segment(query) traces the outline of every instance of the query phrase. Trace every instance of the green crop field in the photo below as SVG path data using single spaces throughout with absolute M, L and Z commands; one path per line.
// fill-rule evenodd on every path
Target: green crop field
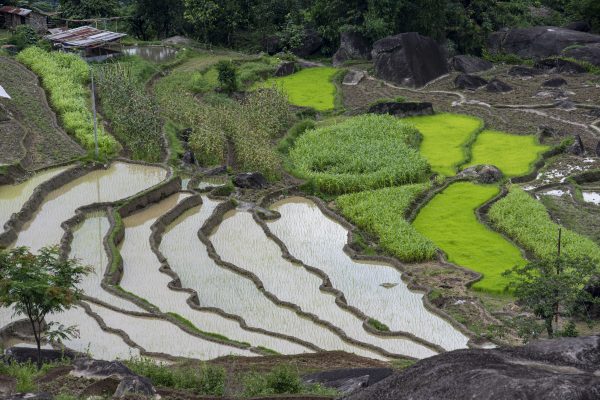
M 497 131 L 486 130 L 479 134 L 472 148 L 472 159 L 469 165 L 488 164 L 494 165 L 500 169 L 506 176 L 511 177 L 526 175 L 531 169 L 533 165 L 540 155 L 549 149 L 549 146 L 540 145 L 536 137 L 532 135 L 520 136 Z
M 339 196 L 336 201 L 343 215 L 361 228 L 379 237 L 381 247 L 403 261 L 410 262 L 415 262 L 433 259 L 435 257 L 436 247 L 433 242 L 419 233 L 404 217 L 412 203 L 417 197 L 429 188 L 430 184 L 415 184 L 398 187 L 387 188 Z
M 430 116 L 409 117 L 402 120 L 403 121 L 412 123 L 421 133 L 423 137 L 420 150 L 423 155 L 430 163 L 433 171 L 446 176 L 451 176 L 455 175 L 457 165 L 464 161 L 466 156 L 465 151 L 465 147 L 476 133 L 483 128 L 483 122 L 477 118 L 469 116 L 456 114 L 437 114 Z
M 339 124 L 308 131 L 299 137 L 289 154 L 292 172 L 297 176 L 311 182 L 315 189 L 329 194 L 339 194 L 419 182 L 423 181 L 428 176 L 429 167 L 426 161 L 416 149 L 419 141 L 419 134 L 414 128 L 391 116 L 364 115 L 349 119 Z
M 310 107 L 320 111 L 326 111 L 335 109 L 335 98 L 336 88 L 332 80 L 338 69 L 329 67 L 317 67 L 304 69 L 294 74 L 285 77 L 269 79 L 254 87 L 272 87 L 274 84 L 280 86 L 288 96 L 291 104 L 304 107 Z
M 495 196 L 499 190 L 496 186 L 478 185 L 468 182 L 459 182 L 451 185 L 431 200 L 421 211 L 414 222 L 414 227 L 421 233 L 429 238 L 440 248 L 445 251 L 450 262 L 465 267 L 483 274 L 484 278 L 472 286 L 476 289 L 493 292 L 503 292 L 508 282 L 502 273 L 516 265 L 522 265 L 525 261 L 518 248 L 508 241 L 500 234 L 489 229 L 477 219 L 475 212 L 477 208 Z
M 558 230 L 560 226 L 552 221 L 545 207 L 527 193 L 521 189 L 514 187 L 507 196 L 493 205 L 489 212 L 490 219 L 497 228 L 505 233 L 526 249 L 530 251 L 537 257 L 545 259 L 551 259 L 557 254 L 557 248 Z M 563 229 L 562 238 L 562 253 L 568 256 L 577 257 L 588 256 L 600 261 L 600 247 L 590 239 L 567 229 Z

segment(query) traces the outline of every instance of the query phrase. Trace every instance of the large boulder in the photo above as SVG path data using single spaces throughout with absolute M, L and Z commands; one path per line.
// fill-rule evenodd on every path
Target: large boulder
M 283 61 L 277 68 L 274 74 L 274 76 L 278 77 L 282 77 L 287 76 L 293 74 L 296 70 L 296 64 L 292 61 Z
M 468 74 L 471 74 L 488 70 L 492 68 L 493 64 L 490 62 L 481 58 L 469 55 L 458 55 L 451 58 L 450 62 L 450 66 L 456 71 Z
M 367 60 L 371 58 L 371 48 L 367 39 L 362 34 L 355 32 L 344 32 L 340 34 L 340 47 L 334 55 L 332 61 L 334 66 L 339 66 L 349 60 Z
M 235 186 L 242 188 L 249 189 L 260 189 L 268 187 L 268 182 L 266 178 L 261 173 L 257 172 L 253 172 L 251 173 L 242 173 L 237 175 L 233 178 L 233 182 Z
M 600 398 L 600 335 L 589 337 L 567 338 L 535 342 L 519 348 L 477 349 L 457 350 L 422 360 L 406 370 L 395 374 L 367 388 L 344 397 L 349 400 L 428 400 L 433 399 L 456 400 L 470 399 L 487 400 L 509 400 L 518 399 L 541 400 L 590 400 Z
M 459 178 L 475 180 L 476 181 L 483 184 L 489 184 L 498 182 L 502 180 L 503 176 L 502 172 L 495 166 L 491 165 L 477 165 L 465 169 L 461 171 L 458 175 Z
M 391 368 L 357 368 L 355 369 L 342 369 L 320 372 L 304 376 L 303 381 L 309 384 L 313 384 L 317 383 L 326 387 L 335 389 L 343 394 L 349 394 L 358 390 L 372 385 L 392 375 L 393 371 Z
M 565 49 L 562 54 L 563 56 L 573 58 L 582 61 L 588 62 L 596 66 L 600 66 L 600 43 L 594 43 L 589 45 L 581 46 L 575 46 Z
M 283 44 L 280 37 L 276 35 L 265 36 L 261 41 L 261 45 L 264 51 L 271 55 L 277 54 L 283 50 Z
M 560 55 L 565 48 L 576 45 L 585 45 L 595 43 L 600 43 L 600 35 L 596 35 L 558 27 L 548 26 L 537 26 L 539 27 L 519 28 L 499 31 L 491 34 L 488 39 L 488 47 L 491 53 L 496 54 L 500 53 L 509 54 L 514 54 L 520 57 L 527 58 L 543 58 Z
M 77 359 L 73 364 L 75 368 L 69 373 L 76 377 L 85 377 L 83 378 L 98 380 L 110 377 L 122 379 L 126 377 L 133 376 L 135 375 L 129 368 L 119 361 L 111 361 L 87 359 Z
M 488 84 L 488 81 L 478 76 L 474 75 L 464 74 L 460 74 L 455 78 L 454 83 L 456 87 L 460 89 L 475 90 Z
M 580 156 L 584 155 L 585 151 L 585 148 L 580 135 L 575 135 L 573 144 L 567 149 L 567 152 L 574 155 Z
M 37 360 L 37 349 L 33 347 L 12 347 L 5 350 L 3 359 L 8 362 L 26 363 L 30 362 L 35 363 Z M 66 350 L 62 351 L 60 350 L 42 349 L 41 354 L 42 362 L 47 363 L 57 362 L 66 359 L 74 359 L 77 354 L 71 351 Z
M 319 51 L 323 44 L 323 40 L 317 31 L 313 29 L 305 29 L 303 35 L 301 43 L 298 47 L 291 49 L 292 53 L 300 57 L 307 57 L 313 55 Z
M 534 67 L 549 73 L 560 73 L 575 74 L 584 73 L 588 70 L 581 65 L 575 62 L 568 60 L 557 58 L 548 58 L 541 60 L 537 61 L 534 65 Z
M 138 376 L 129 376 L 122 379 L 113 395 L 113 398 L 121 398 L 128 397 L 129 395 L 144 396 L 142 398 L 157 397 L 157 393 L 154 387 L 149 379 L 144 377 Z
M 574 21 L 564 26 L 564 28 L 576 31 L 585 32 L 590 32 L 591 28 L 590 24 L 586 21 Z
M 555 77 L 557 78 L 552 78 L 543 82 L 541 86 L 546 87 L 556 88 L 567 85 L 568 83 L 565 79 L 560 77 Z
M 365 72 L 357 70 L 351 70 L 346 73 L 342 82 L 343 85 L 351 86 L 355 86 L 359 84 L 365 76 Z
M 504 93 L 509 92 L 513 90 L 511 86 L 504 82 L 496 78 L 492 80 L 486 85 L 486 89 L 488 92 L 495 93 Z
M 508 74 L 508 75 L 516 77 L 532 77 L 537 75 L 541 75 L 543 72 L 541 70 L 523 66 L 514 66 L 509 69 Z
M 405 86 L 419 87 L 448 72 L 448 67 L 445 50 L 432 39 L 414 32 L 409 32 L 387 37 L 374 43 L 372 53 L 376 77 Z
M 411 116 L 430 115 L 434 114 L 432 103 L 424 102 L 407 102 L 385 101 L 378 102 L 370 106 L 367 112 L 375 114 L 387 114 L 402 118 Z

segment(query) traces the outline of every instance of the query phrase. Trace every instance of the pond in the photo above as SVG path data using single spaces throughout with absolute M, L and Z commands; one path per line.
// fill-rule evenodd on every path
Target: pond
M 125 54 L 138 56 L 144 59 L 155 63 L 159 63 L 163 62 L 168 61 L 174 58 L 177 53 L 177 49 L 171 47 L 163 46 L 132 46 L 130 47 L 126 47 L 121 51 Z

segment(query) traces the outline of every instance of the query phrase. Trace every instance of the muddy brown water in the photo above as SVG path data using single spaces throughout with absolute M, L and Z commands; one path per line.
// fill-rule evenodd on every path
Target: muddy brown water
M 267 290 L 275 294 L 280 299 L 298 305 L 305 312 L 311 313 L 341 329 L 350 337 L 361 342 L 375 345 L 391 353 L 418 358 L 431 357 L 437 353 L 420 344 L 404 338 L 382 337 L 368 333 L 363 326 L 363 321 L 335 304 L 335 297 L 331 294 L 323 292 L 319 289 L 322 282 L 321 278 L 309 272 L 305 268 L 285 260 L 279 246 L 269 238 L 255 221 L 250 213 L 235 210 L 228 213 L 211 238 L 216 250 L 223 259 L 257 275 Z M 335 249 L 328 248 L 329 253 L 335 252 Z M 293 240 L 304 240 L 300 236 Z
M 320 269 L 328 275 L 334 288 L 341 290 L 345 295 L 347 302 L 371 317 L 386 324 L 393 331 L 404 331 L 441 346 L 448 351 L 467 347 L 468 338 L 444 319 L 432 313 L 424 307 L 422 293 L 409 290 L 401 278 L 401 272 L 386 263 L 355 261 L 343 251 L 348 235 L 347 229 L 322 213 L 320 209 L 311 201 L 305 198 L 295 197 L 275 203 L 272 208 L 281 213 L 282 218 L 268 223 L 270 230 L 283 241 L 293 256 L 312 266 Z
M 40 172 L 29 179 L 21 183 L 13 185 L 6 185 L 0 186 L 0 231 L 3 230 L 2 226 L 8 221 L 13 213 L 18 213 L 25 203 L 32 195 L 36 187 L 68 169 L 67 167 L 59 167 Z
M 61 223 L 72 217 L 76 209 L 82 206 L 102 202 L 110 202 L 125 198 L 156 185 L 166 178 L 167 172 L 164 168 L 117 162 L 111 165 L 108 169 L 93 171 L 51 192 L 29 223 L 25 224 L 16 241 L 16 246 L 26 246 L 36 251 L 45 246 L 58 244 L 64 233 Z

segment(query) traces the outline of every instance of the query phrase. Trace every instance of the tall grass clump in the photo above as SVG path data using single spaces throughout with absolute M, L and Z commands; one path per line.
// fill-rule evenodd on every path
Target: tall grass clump
M 489 212 L 489 217 L 493 225 L 513 239 L 526 249 L 531 252 L 538 258 L 546 260 L 551 260 L 555 258 L 557 253 L 558 233 L 560 226 L 552 221 L 545 207 L 527 193 L 521 189 L 513 187 L 508 195 L 493 205 Z M 572 231 L 562 228 L 561 253 L 567 257 L 578 258 L 588 257 L 600 262 L 600 247 L 591 240 Z
M 125 363 L 135 373 L 148 378 L 155 386 L 188 390 L 200 395 L 223 396 L 225 388 L 225 370 L 222 368 L 200 363 L 196 365 L 176 366 L 168 365 L 161 363 L 157 363 L 150 359 L 141 357 L 132 359 Z
M 382 248 L 401 260 L 407 262 L 417 262 L 434 259 L 436 252 L 436 247 L 433 242 L 421 234 L 405 219 L 405 215 L 416 198 L 426 191 L 431 186 L 427 184 L 414 184 L 404 186 L 380 189 L 344 195 L 337 198 L 336 202 L 344 216 L 361 228 L 378 237 Z
M 420 138 L 418 131 L 411 126 L 403 123 L 394 117 L 385 115 L 365 115 L 352 118 L 335 125 L 308 131 L 299 138 L 289 153 L 292 171 L 296 176 L 310 181 L 316 190 L 331 194 L 341 194 L 423 181 L 429 173 L 428 163 L 419 153 L 417 149 Z
M 305 384 L 303 383 L 297 370 L 290 366 L 282 365 L 275 367 L 272 371 L 263 374 L 257 373 L 250 373 L 245 376 L 244 381 L 244 390 L 243 394 L 245 397 L 268 396 L 274 395 L 297 394 L 328 395 L 331 396 L 339 394 L 336 390 L 325 388 L 317 384 Z
M 23 51 L 17 56 L 17 60 L 25 65 L 40 77 L 43 85 L 47 92 L 52 106 L 59 116 L 66 131 L 73 136 L 82 144 L 84 148 L 90 151 L 95 148 L 94 139 L 94 128 L 93 119 L 89 104 L 90 95 L 87 86 L 89 78 L 89 67 L 82 59 L 73 54 L 57 52 L 48 52 L 36 47 L 30 47 Z M 119 150 L 119 146 L 114 138 L 99 129 L 98 134 L 99 151 L 104 157 L 116 154 Z
M 98 81 L 98 89 L 104 115 L 111 121 L 112 132 L 125 146 L 131 152 L 131 156 L 135 159 L 151 162 L 156 162 L 160 161 L 163 146 L 162 123 L 158 106 L 153 97 L 148 94 L 131 69 L 119 63 L 105 65 L 97 70 Z

